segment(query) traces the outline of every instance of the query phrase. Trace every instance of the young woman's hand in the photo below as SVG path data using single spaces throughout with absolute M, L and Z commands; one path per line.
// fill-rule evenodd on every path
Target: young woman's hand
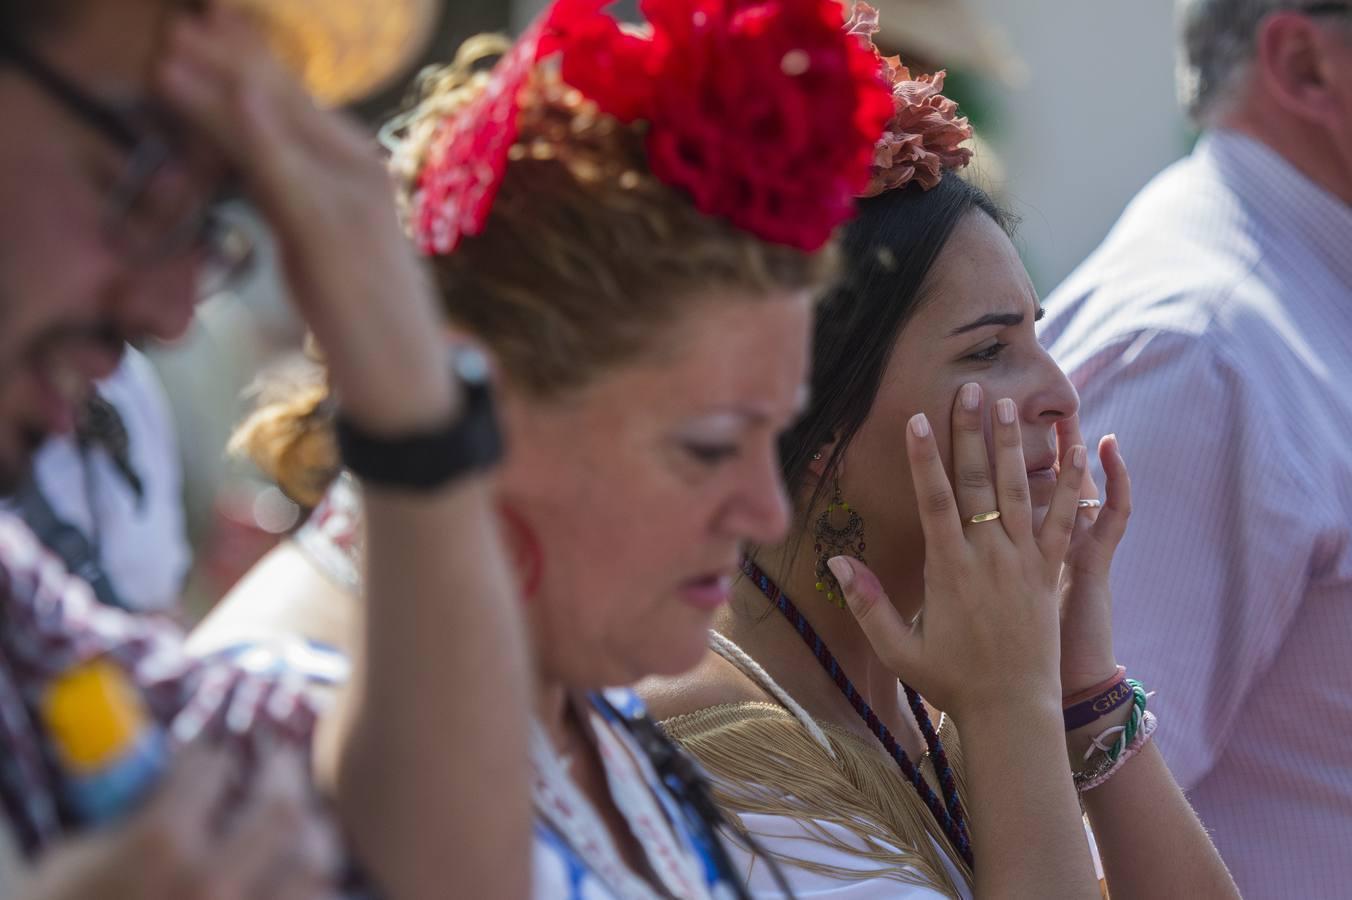
M 1112 641 L 1112 600 L 1109 577 L 1112 558 L 1126 530 L 1131 507 L 1131 493 L 1129 476 L 1115 436 L 1111 435 L 1100 440 L 1098 451 L 1106 478 L 1106 492 L 1100 509 L 1080 509 L 1061 581 L 1062 614 L 1061 629 L 1061 677 L 1063 694 L 1070 695 L 1102 682 L 1114 674 L 1117 664 Z M 1077 416 L 1058 423 L 1057 433 L 1063 469 L 1071 448 L 1084 445 Z M 1098 500 L 1098 492 L 1092 478 L 1085 477 L 1081 498 L 1088 500 Z
M 904 622 L 871 572 L 857 560 L 840 558 L 830 561 L 853 612 L 883 662 L 930 701 L 960 720 L 1024 701 L 1059 710 L 1060 684 L 1059 581 L 1071 539 L 1087 463 L 1085 447 L 1068 450 L 1045 524 L 1035 533 L 1018 417 L 1012 400 L 1000 400 L 991 411 L 996 457 L 993 468 L 987 450 L 981 388 L 973 383 L 961 391 L 953 413 L 953 483 L 948 478 L 935 437 L 924 415 L 913 418 L 908 429 L 907 450 L 926 542 L 925 602 L 915 622 Z
M 339 113 L 318 109 L 294 77 L 275 60 L 257 31 L 242 15 L 215 7 L 201 15 L 180 15 L 170 27 L 157 79 L 162 98 L 195 135 L 202 136 L 229 169 L 239 177 L 250 199 L 264 215 L 277 241 L 290 295 L 323 347 L 332 382 L 345 413 L 370 430 L 397 434 L 444 421 L 458 403 L 449 374 L 442 325 L 431 283 L 399 223 L 392 186 L 374 139 Z

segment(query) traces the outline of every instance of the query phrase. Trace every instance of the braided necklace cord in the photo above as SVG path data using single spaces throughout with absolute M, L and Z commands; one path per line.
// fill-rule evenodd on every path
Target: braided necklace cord
M 916 692 L 902 682 L 902 686 L 935 765 L 943 795 L 942 802 L 903 749 L 850 681 L 825 643 L 787 595 L 750 559 L 743 559 L 743 572 L 792 625 L 851 705 L 897 763 L 903 775 L 913 786 L 969 867 L 975 867 L 965 814 L 957 791 L 955 778 L 941 740 L 933 726 L 923 701 Z

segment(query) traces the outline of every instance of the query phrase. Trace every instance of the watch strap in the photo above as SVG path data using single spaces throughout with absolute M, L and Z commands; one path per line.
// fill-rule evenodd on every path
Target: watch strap
M 337 424 L 337 438 L 340 455 L 345 467 L 367 485 L 429 491 L 469 474 L 491 468 L 501 460 L 505 447 L 498 423 L 486 366 L 476 361 L 468 365 L 452 357 L 452 376 L 463 391 L 464 405 L 458 417 L 437 428 L 393 437 L 372 434 L 340 414 Z M 453 353 L 481 356 L 478 351 L 461 349 Z

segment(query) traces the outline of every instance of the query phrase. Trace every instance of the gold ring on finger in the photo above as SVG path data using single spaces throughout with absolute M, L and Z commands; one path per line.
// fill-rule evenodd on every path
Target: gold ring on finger
M 998 520 L 1001 518 L 1001 512 L 996 510 L 975 515 L 968 519 L 967 525 L 975 525 Z
M 1098 509 L 1102 507 L 1102 501 L 1098 499 L 1079 499 L 1076 506 L 1080 509 Z

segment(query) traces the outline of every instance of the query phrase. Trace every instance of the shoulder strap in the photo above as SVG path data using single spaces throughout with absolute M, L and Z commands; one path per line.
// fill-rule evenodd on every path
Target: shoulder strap
M 101 603 L 123 609 L 127 608 L 98 559 L 97 551 L 85 535 L 77 528 L 61 519 L 31 477 L 15 497 L 20 515 L 41 543 L 64 562 L 70 572 L 86 582 Z
M 718 631 L 710 630 L 710 647 L 770 694 L 783 706 L 798 719 L 804 728 L 832 759 L 836 760 L 836 751 L 818 724 L 758 663 L 736 644 Z

